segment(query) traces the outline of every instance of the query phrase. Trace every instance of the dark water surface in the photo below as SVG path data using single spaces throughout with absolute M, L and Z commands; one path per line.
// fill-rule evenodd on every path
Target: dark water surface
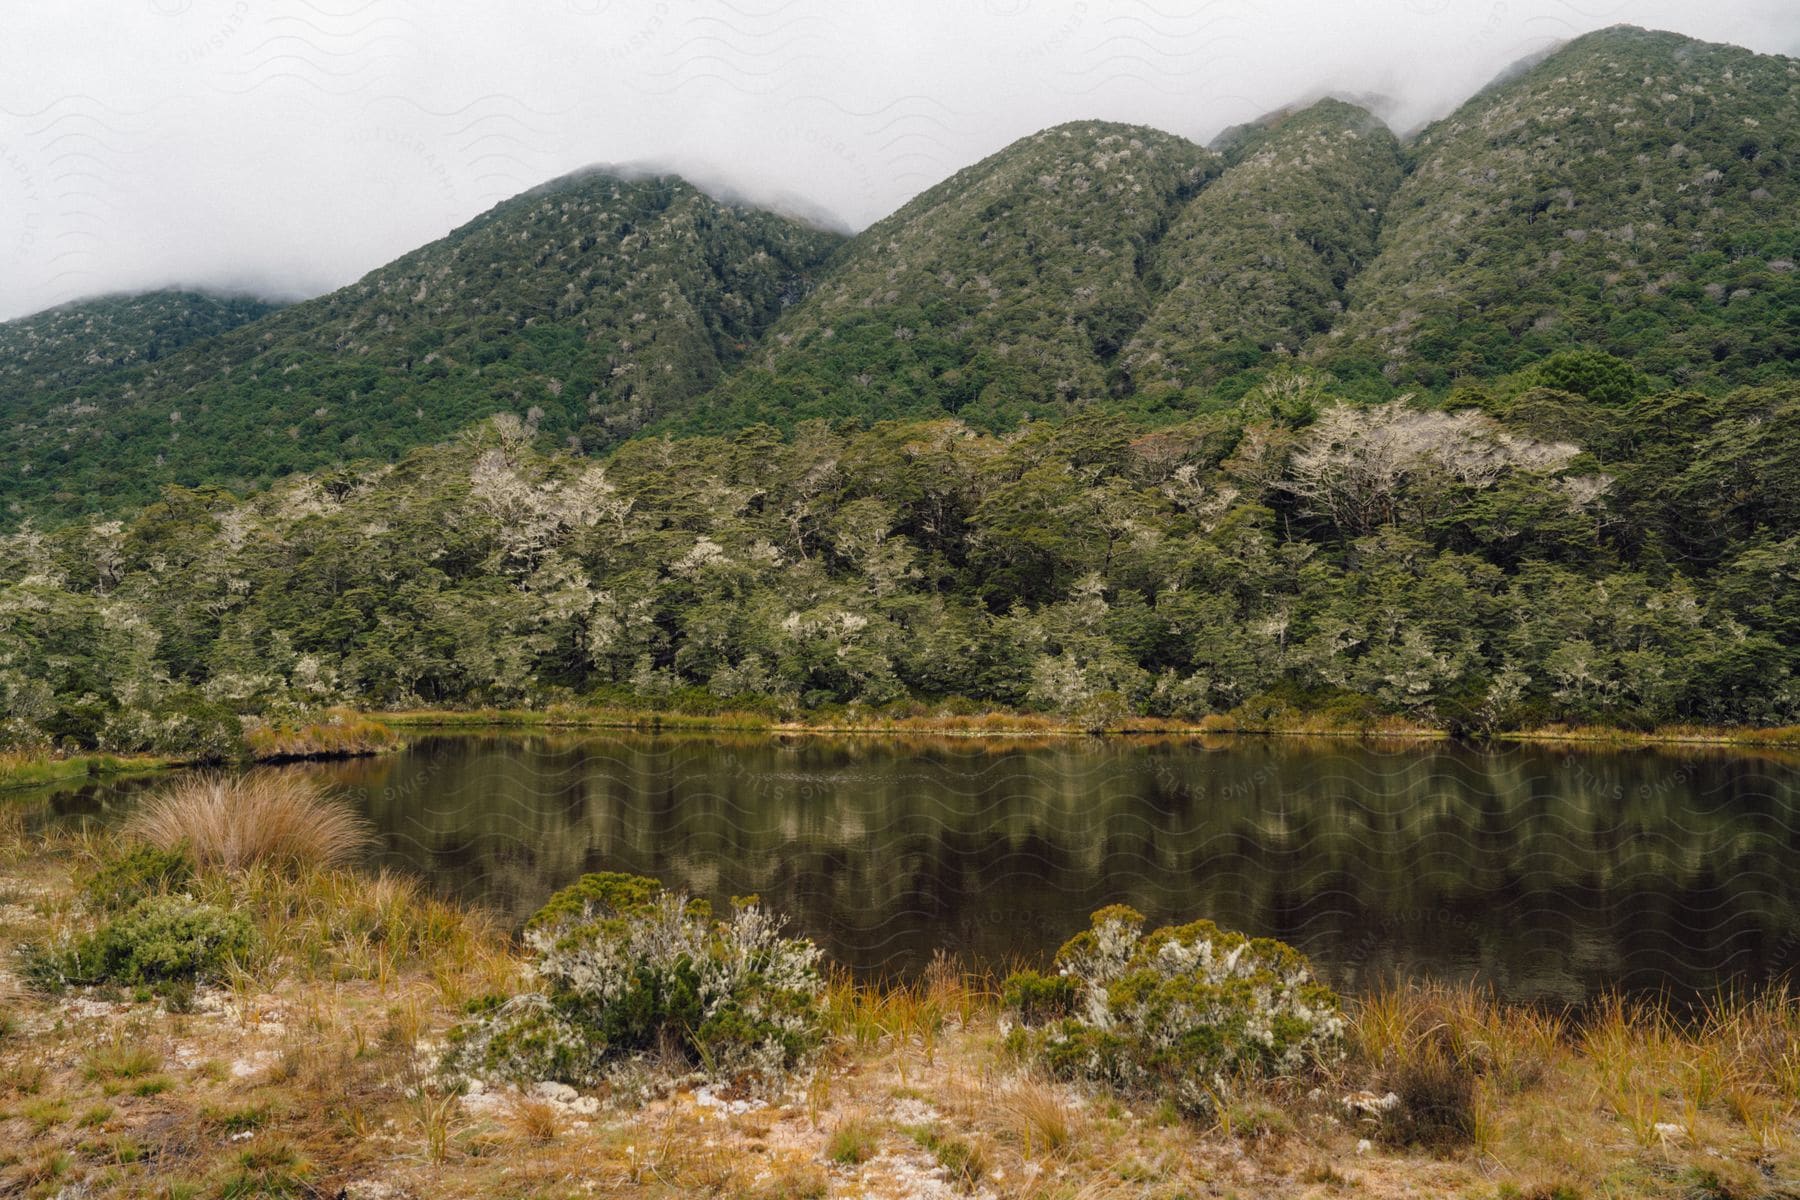
M 1157 922 L 1198 917 L 1295 943 L 1341 988 L 1365 987 L 1397 972 L 1484 980 L 1511 998 L 1577 1002 L 1607 987 L 1677 993 L 1779 979 L 1800 961 L 1800 758 L 1677 750 L 1611 752 L 1255 739 L 1158 742 L 840 739 L 825 737 L 469 734 L 419 735 L 402 754 L 307 769 L 341 787 L 377 823 L 384 861 L 422 874 L 443 890 L 521 921 L 554 890 L 592 869 L 644 873 L 716 901 L 756 892 L 841 962 L 867 972 L 908 973 L 940 948 L 989 965 L 1046 957 L 1102 904 L 1128 902 Z M 59 813 L 116 811 L 132 804 L 131 788 L 88 788 L 51 799 Z

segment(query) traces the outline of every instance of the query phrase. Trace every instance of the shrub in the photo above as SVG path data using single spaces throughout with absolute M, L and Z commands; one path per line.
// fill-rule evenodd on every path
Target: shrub
M 238 869 L 260 862 L 280 867 L 333 866 L 349 862 L 366 848 L 372 839 L 367 822 L 309 778 L 271 771 L 255 771 L 235 778 L 222 775 L 199 776 L 183 780 L 145 802 L 127 823 L 127 831 L 166 851 L 183 845 L 198 865 Z
M 246 916 L 174 895 L 145 898 L 93 931 L 53 947 L 27 947 L 22 951 L 26 977 L 41 986 L 55 987 L 70 984 L 160 985 L 219 977 L 233 961 L 245 957 L 255 946 L 255 932 Z
M 181 889 L 193 878 L 193 863 L 182 843 L 168 849 L 148 844 L 137 844 L 106 858 L 81 878 L 81 885 L 91 907 L 106 911 L 121 911 L 152 895 Z
M 1065 975 L 1049 976 L 1030 970 L 1014 973 L 1005 979 L 1002 989 L 1002 1002 L 1005 1007 L 1015 1012 L 1026 1025 L 1036 1025 L 1071 1015 L 1078 997 L 1077 980 Z
M 1043 1002 L 1056 996 L 1042 976 L 1014 975 L 1004 987 L 1025 1027 L 1022 1046 L 1059 1076 L 1093 1079 L 1132 1093 L 1164 1096 L 1189 1113 L 1209 1112 L 1238 1077 L 1293 1073 L 1339 1057 L 1344 1025 L 1335 994 L 1314 979 L 1308 960 L 1284 943 L 1221 930 L 1209 920 L 1142 933 L 1143 916 L 1128 907 L 1114 906 L 1095 912 L 1091 929 L 1066 942 L 1055 957 L 1061 976 L 1073 986 L 1069 1015 L 1042 1020 L 1055 1010 Z
M 241 722 L 231 708 L 206 698 L 194 689 L 179 689 L 156 700 L 150 707 L 123 709 L 108 713 L 95 739 L 98 749 L 118 753 L 146 753 L 176 755 L 193 762 L 221 762 L 237 759 L 245 752 Z
M 642 877 L 606 873 L 589 875 L 555 895 L 528 923 L 525 938 L 538 990 L 481 1004 L 476 1019 L 455 1030 L 444 1067 L 453 1074 L 592 1085 L 618 1060 L 651 1052 L 667 1054 L 717 1080 L 774 1080 L 800 1063 L 820 1042 L 824 986 L 818 967 L 819 951 L 809 940 L 781 937 L 781 923 L 752 900 L 740 903 L 729 919 L 716 919 L 709 907 Z

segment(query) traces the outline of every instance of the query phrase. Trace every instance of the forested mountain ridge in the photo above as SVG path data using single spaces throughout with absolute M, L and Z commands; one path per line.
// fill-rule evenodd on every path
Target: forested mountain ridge
M 781 320 L 753 361 L 675 427 L 695 433 L 765 421 L 785 424 L 810 417 L 894 418 L 959 414 L 978 424 L 1001 427 L 1072 412 L 1109 395 L 1108 366 L 1156 301 L 1146 259 L 1179 210 L 1218 170 L 1218 157 L 1186 139 L 1144 127 L 1089 121 L 1061 125 L 1024 138 L 933 187 L 856 237 L 816 291 Z
M 129 510 L 170 482 L 246 489 L 301 469 L 397 457 L 496 412 L 512 412 L 544 442 L 601 452 L 638 433 L 715 434 L 766 424 L 789 433 L 806 420 L 958 419 L 995 432 L 1096 410 L 1143 428 L 1224 411 L 1304 367 L 1333 395 L 1377 402 L 1408 391 L 1504 406 L 1529 387 L 1530 365 L 1565 350 L 1606 349 L 1638 373 L 1632 395 L 1681 386 L 1709 393 L 1791 378 L 1800 359 L 1800 171 L 1800 62 L 1620 27 L 1586 36 L 1507 76 L 1404 145 L 1358 107 L 1330 99 L 1230 131 L 1210 149 L 1145 127 L 1080 121 L 1028 136 L 954 175 L 848 241 L 769 213 L 718 202 L 679 180 L 582 172 L 534 189 L 347 287 L 171 352 L 94 349 L 80 371 L 34 375 L 40 385 L 0 397 L 0 523 Z
M 249 297 L 170 289 L 78 301 L 0 324 L 0 411 L 10 416 L 25 411 L 39 395 L 61 399 L 72 390 L 120 368 L 160 360 L 190 344 L 222 334 L 275 311 L 279 305 Z
M 164 750 L 229 746 L 243 717 L 303 714 L 322 705 L 623 703 L 795 713 L 841 705 L 900 712 L 1027 708 L 1101 724 L 1132 714 L 1277 723 L 1298 712 L 1489 731 L 1546 722 L 1800 724 L 1800 404 L 1792 279 L 1796 63 L 1632 29 L 1580 38 L 1401 146 L 1354 107 L 1330 100 L 1237 130 L 1217 151 L 1138 127 L 1085 121 L 1032 136 L 965 170 L 850 241 L 716 202 L 678 181 L 579 176 L 527 194 L 344 290 L 71 388 L 55 421 L 84 418 L 44 457 L 41 397 L 8 414 L 9 459 L 53 468 L 7 478 L 8 499 L 123 513 L 0 533 L 0 743 Z M 260 491 L 158 486 L 255 480 L 310 465 Z M 131 457 L 175 451 L 154 471 Z
M 45 394 L 7 409 L 0 433 L 6 501 L 51 511 L 113 510 L 152 498 L 164 482 L 252 485 L 307 467 L 351 459 L 392 457 L 415 445 L 437 441 L 497 410 L 517 412 L 550 437 L 597 445 L 615 442 L 715 384 L 783 308 L 806 293 L 813 272 L 842 239 L 768 212 L 721 203 L 672 176 L 632 179 L 592 170 L 559 179 L 503 203 L 448 235 L 340 289 L 154 362 L 80 381 L 60 398 Z
M 1366 110 L 1338 101 L 1326 100 L 1234 132 L 1228 152 L 1229 169 L 1185 207 L 1152 254 L 1152 268 L 1159 280 L 1159 300 L 1126 346 L 1119 365 L 1134 390 L 1152 391 L 1209 385 L 1275 357 L 1296 355 L 1318 333 L 1330 328 L 1343 310 L 1348 282 L 1374 257 L 1381 212 L 1402 180 L 1402 153 L 1397 139 Z
M 1506 78 L 1421 132 L 1407 149 L 1414 168 L 1385 211 L 1377 256 L 1351 283 L 1349 312 L 1313 346 L 1313 358 L 1344 374 L 1379 371 L 1397 385 L 1437 387 L 1511 371 L 1555 351 L 1584 346 L 1622 356 L 1669 385 L 1710 386 L 1791 378 L 1800 348 L 1800 61 L 1626 26 L 1579 37 L 1521 74 Z

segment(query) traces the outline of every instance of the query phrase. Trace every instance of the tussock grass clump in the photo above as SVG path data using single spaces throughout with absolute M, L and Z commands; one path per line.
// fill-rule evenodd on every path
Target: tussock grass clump
M 864 1114 L 854 1114 L 841 1121 L 832 1129 L 825 1146 L 825 1156 L 832 1162 L 847 1166 L 854 1166 L 873 1158 L 879 1150 L 880 1128 Z
M 1443 1154 L 1480 1140 L 1484 1092 L 1517 1093 L 1536 1086 L 1566 1051 L 1565 1023 L 1562 1017 L 1525 1006 L 1499 1004 L 1489 993 L 1468 985 L 1413 984 L 1375 991 L 1357 1003 L 1353 1022 L 1354 1040 L 1378 1090 L 1388 1093 L 1382 1104 L 1362 1106 L 1361 1114 L 1376 1124 L 1376 1136 L 1385 1143 Z
M 236 777 L 214 774 L 182 780 L 148 800 L 127 822 L 127 832 L 167 852 L 183 847 L 199 866 L 236 870 L 260 863 L 282 868 L 342 866 L 354 860 L 369 846 L 373 835 L 367 822 L 314 781 L 300 776 L 269 771 L 255 771 Z

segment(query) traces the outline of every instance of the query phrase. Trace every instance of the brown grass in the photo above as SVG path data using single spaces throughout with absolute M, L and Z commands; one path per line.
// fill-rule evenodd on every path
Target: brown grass
M 253 726 L 246 731 L 245 738 L 250 757 L 258 761 L 267 762 L 366 756 L 400 748 L 401 744 L 390 727 L 376 720 L 344 710 L 331 710 L 323 719 L 302 724 L 266 723 Z
M 237 870 L 260 864 L 283 869 L 344 865 L 356 859 L 371 844 L 372 832 L 367 822 L 311 779 L 267 771 L 254 771 L 238 777 L 216 774 L 184 779 L 147 800 L 127 823 L 127 832 L 168 851 L 184 845 L 200 866 Z

